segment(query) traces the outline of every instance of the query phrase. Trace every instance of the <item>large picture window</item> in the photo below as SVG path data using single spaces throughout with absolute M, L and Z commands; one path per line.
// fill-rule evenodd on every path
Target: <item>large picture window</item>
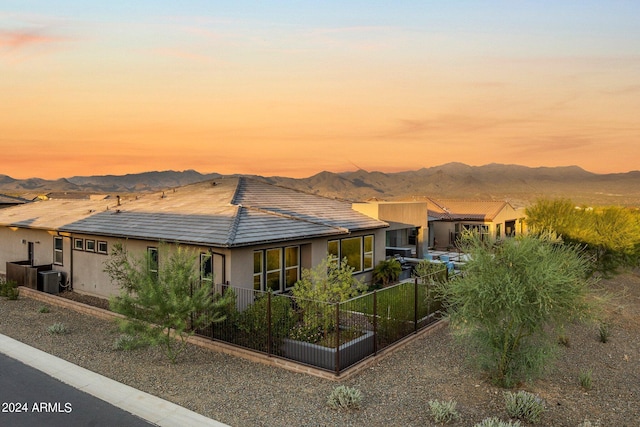
M 330 240 L 327 246 L 328 254 L 335 260 L 346 258 L 348 265 L 354 269 L 354 273 L 357 273 L 373 269 L 374 265 L 374 235 L 367 235 L 365 236 L 352 237 L 336 240 Z
M 255 290 L 271 290 L 275 292 L 285 291 L 293 287 L 300 277 L 300 246 L 292 246 L 283 248 L 272 248 L 264 250 L 258 250 L 253 252 L 254 260 L 253 281 Z

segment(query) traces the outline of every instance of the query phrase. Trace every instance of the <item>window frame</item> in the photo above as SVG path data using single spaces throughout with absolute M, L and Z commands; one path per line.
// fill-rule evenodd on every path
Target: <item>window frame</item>
M 292 289 L 295 284 L 301 278 L 301 249 L 300 245 L 292 245 L 283 247 L 276 247 L 254 250 L 253 253 L 254 258 L 253 281 L 254 290 L 265 291 L 272 291 L 276 293 L 286 292 Z M 287 258 L 288 251 L 296 249 L 295 264 L 290 264 Z M 277 259 L 275 257 L 270 260 L 268 253 L 277 253 L 278 266 L 270 265 L 270 261 Z M 287 274 L 292 271 L 295 271 L 295 281 L 288 280 Z M 277 277 L 277 287 L 269 285 L 269 279 Z
M 84 251 L 84 239 L 80 238 L 74 238 L 74 250 L 83 251 Z
M 85 251 L 90 252 L 96 252 L 96 241 L 93 239 L 85 239 Z
M 207 252 L 200 253 L 200 281 L 201 285 L 206 283 L 213 287 L 213 257 L 211 253 Z M 209 266 L 209 271 L 207 274 L 205 271 L 205 266 Z
M 59 236 L 53 236 L 53 264 L 58 265 L 63 265 L 64 257 L 63 251 L 64 249 L 63 237 Z
M 147 249 L 148 258 L 147 262 L 148 262 L 147 266 L 148 270 L 153 276 L 157 278 L 159 273 L 159 256 L 157 247 L 149 246 Z M 156 265 L 152 265 L 153 262 Z
M 108 254 L 108 243 L 105 241 L 99 241 L 101 240 L 97 241 L 97 248 L 96 246 L 97 253 L 102 254 Z M 104 245 L 104 249 L 101 249 L 101 246 Z
M 374 270 L 375 258 L 375 234 L 366 234 L 358 236 L 353 236 L 337 239 L 332 239 L 327 241 L 327 253 L 330 255 L 333 262 L 344 259 L 346 255 L 343 254 L 343 241 L 350 240 L 359 239 L 359 269 L 355 266 L 351 264 L 347 264 L 354 269 L 353 273 L 356 274 L 368 272 Z M 371 251 L 365 251 L 365 238 L 371 238 Z M 337 243 L 338 255 L 335 255 L 335 251 L 329 247 Z M 371 260 L 371 266 L 365 267 L 365 263 L 366 259 L 369 259 L 369 255 Z

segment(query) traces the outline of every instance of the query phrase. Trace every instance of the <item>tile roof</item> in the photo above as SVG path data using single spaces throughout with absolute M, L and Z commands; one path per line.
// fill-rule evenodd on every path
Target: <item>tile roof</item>
M 67 232 L 142 239 L 171 241 L 228 247 L 342 234 L 347 234 L 353 231 L 387 227 L 387 223 L 369 217 L 353 210 L 350 203 L 309 194 L 247 178 L 223 178 L 199 183 L 121 201 L 114 199 L 94 201 L 51 200 L 31 203 L 39 209 L 11 208 L 13 216 L 0 211 L 0 224 L 4 225 L 29 227 L 33 224 Z M 61 208 L 66 211 L 58 213 Z
M 11 205 L 22 204 L 30 201 L 23 198 L 11 196 L 4 194 L 0 194 L 0 205 Z
M 437 199 L 428 198 L 428 214 L 430 219 L 453 220 L 492 221 L 509 203 L 505 201 L 472 200 Z

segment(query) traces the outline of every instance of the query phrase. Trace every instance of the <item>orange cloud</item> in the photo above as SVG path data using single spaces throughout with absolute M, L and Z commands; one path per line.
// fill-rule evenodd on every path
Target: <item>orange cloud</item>
M 17 31 L 0 31 L 0 47 L 14 49 L 18 49 L 35 45 L 39 45 L 57 42 L 63 40 L 62 38 L 42 34 L 36 31 L 29 31 L 19 30 Z

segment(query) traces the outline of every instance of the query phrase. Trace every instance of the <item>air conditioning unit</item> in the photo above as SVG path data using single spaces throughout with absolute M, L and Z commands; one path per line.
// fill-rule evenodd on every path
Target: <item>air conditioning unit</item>
M 60 290 L 60 286 L 62 283 L 62 272 L 51 270 L 49 271 L 43 271 L 39 273 L 41 277 L 42 281 L 42 290 L 47 293 L 52 294 L 58 294 Z

